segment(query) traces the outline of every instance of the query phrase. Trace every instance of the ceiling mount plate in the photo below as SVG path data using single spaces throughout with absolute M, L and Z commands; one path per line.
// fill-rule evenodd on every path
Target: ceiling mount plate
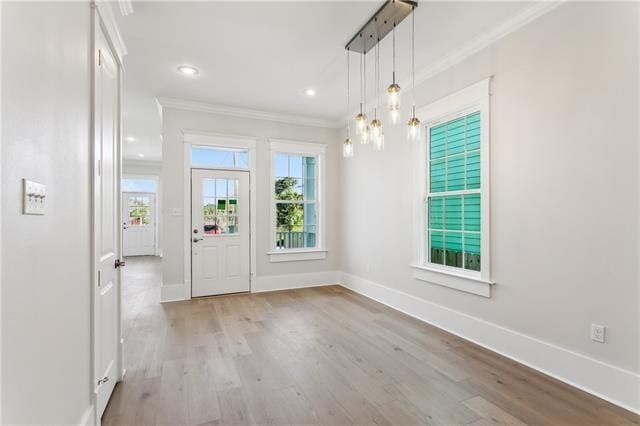
M 370 50 L 391 31 L 393 30 L 394 24 L 397 25 L 410 15 L 414 9 L 418 6 L 417 2 L 406 0 L 388 0 L 367 22 L 353 37 L 346 45 L 345 49 L 353 52 L 366 53 Z

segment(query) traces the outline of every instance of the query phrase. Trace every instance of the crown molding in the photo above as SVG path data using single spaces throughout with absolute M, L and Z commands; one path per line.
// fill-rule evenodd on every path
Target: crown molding
M 542 1 L 535 4 L 521 12 L 498 24 L 467 43 L 445 55 L 429 66 L 419 71 L 416 75 L 416 85 L 420 84 L 440 73 L 461 62 L 465 59 L 493 44 L 522 27 L 553 10 L 565 2 L 566 0 L 558 1 Z M 407 78 L 401 82 L 406 87 L 411 87 L 411 78 Z
M 534 4 L 530 7 L 498 24 L 487 31 L 482 33 L 467 43 L 451 51 L 426 67 L 416 72 L 415 83 L 417 86 L 438 74 L 458 64 L 467 58 L 480 51 L 488 47 L 508 35 L 523 27 L 536 19 L 550 12 L 568 0 L 560 0 L 558 1 L 541 1 Z M 358 113 L 354 109 L 349 116 L 335 122 L 333 127 L 345 127 L 344 121 Z M 410 77 L 399 81 L 400 87 L 411 87 L 412 81 Z M 384 96 L 383 90 L 379 95 Z
M 168 108 L 187 111 L 202 112 L 244 118 L 263 120 L 296 125 L 313 127 L 332 128 L 340 127 L 342 124 L 335 121 L 310 117 L 291 115 L 279 113 L 243 108 L 180 99 L 159 97 L 156 102 L 163 108 Z

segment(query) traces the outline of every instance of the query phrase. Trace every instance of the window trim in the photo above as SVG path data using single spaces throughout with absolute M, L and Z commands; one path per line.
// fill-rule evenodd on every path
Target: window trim
M 418 176 L 416 183 L 414 207 L 414 261 L 411 265 L 415 279 L 486 297 L 491 297 L 491 289 L 495 283 L 491 281 L 490 220 L 490 77 L 421 108 L 415 112 L 423 123 L 423 136 L 420 143 L 415 145 Z M 430 128 L 472 112 L 480 112 L 481 189 L 481 271 L 472 271 L 429 262 L 427 245 L 428 217 L 429 172 L 428 174 Z M 445 195 L 446 191 L 438 194 Z
M 269 139 L 270 149 L 270 178 L 269 182 L 270 212 L 270 225 L 269 248 L 267 252 L 270 262 L 281 262 L 325 259 L 327 254 L 325 235 L 325 174 L 326 144 L 278 139 Z M 274 187 L 275 177 L 275 160 L 276 154 L 289 154 L 316 157 L 317 161 L 316 193 L 317 243 L 315 248 L 276 249 L 276 242 L 275 237 L 277 226 L 276 203 Z

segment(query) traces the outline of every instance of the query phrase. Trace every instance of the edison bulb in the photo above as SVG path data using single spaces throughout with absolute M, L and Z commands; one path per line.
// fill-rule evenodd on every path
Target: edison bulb
M 354 153 L 354 149 L 353 144 L 350 138 L 347 138 L 343 143 L 343 157 L 347 158 L 352 157 L 353 157 Z
M 408 136 L 409 140 L 415 141 L 419 139 L 420 135 L 420 120 L 416 117 L 414 116 L 409 120 L 408 125 Z
M 361 143 L 363 144 L 367 144 L 369 143 L 370 135 L 370 129 L 368 125 L 366 125 L 363 129 L 361 133 Z

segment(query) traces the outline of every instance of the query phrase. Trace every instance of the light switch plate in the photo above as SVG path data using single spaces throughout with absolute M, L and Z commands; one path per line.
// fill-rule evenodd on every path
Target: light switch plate
M 23 214 L 36 215 L 44 215 L 45 213 L 46 185 L 42 184 L 27 180 L 28 179 L 23 179 Z

